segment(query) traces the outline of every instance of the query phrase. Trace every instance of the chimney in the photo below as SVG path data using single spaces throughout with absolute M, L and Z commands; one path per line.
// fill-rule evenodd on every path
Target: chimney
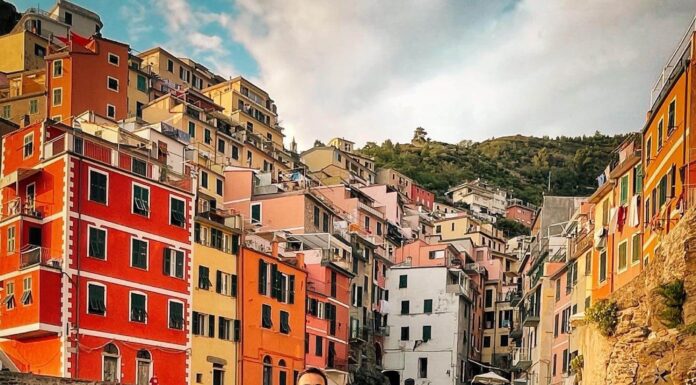
M 297 266 L 298 268 L 303 269 L 306 267 L 305 264 L 305 257 L 304 253 L 300 252 L 297 252 L 296 254 Z
M 279 252 L 279 241 L 274 238 L 271 242 L 271 254 L 274 258 L 278 258 Z

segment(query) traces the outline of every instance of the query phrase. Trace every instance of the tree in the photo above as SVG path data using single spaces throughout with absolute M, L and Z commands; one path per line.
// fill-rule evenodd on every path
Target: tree
M 531 230 L 524 225 L 516 221 L 506 218 L 500 218 L 495 221 L 494 227 L 502 231 L 507 238 L 511 238 L 522 235 L 529 235 Z

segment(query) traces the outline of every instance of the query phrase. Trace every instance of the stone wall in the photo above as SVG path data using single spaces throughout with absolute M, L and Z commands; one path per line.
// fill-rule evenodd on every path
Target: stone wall
M 0 371 L 0 385 L 107 385 L 115 385 L 115 383 L 111 383 L 94 381 L 86 381 L 67 378 L 35 375 L 30 373 L 20 373 L 5 371 Z
M 678 280 L 683 280 L 687 297 L 683 310 L 684 325 L 696 322 L 696 209 L 692 209 L 669 234 L 663 236 L 654 261 L 635 279 L 612 295 L 619 307 L 619 320 L 614 337 L 605 338 L 592 324 L 581 325 L 573 333 L 578 339 L 584 356 L 583 385 L 674 384 L 696 384 L 696 337 L 682 332 L 678 328 L 670 329 L 664 326 L 658 315 L 663 307 L 664 299 L 653 291 L 658 286 Z

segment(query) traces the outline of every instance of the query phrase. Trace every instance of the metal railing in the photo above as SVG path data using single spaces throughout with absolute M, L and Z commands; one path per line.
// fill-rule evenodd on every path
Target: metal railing
M 61 259 L 59 258 L 51 257 L 50 249 L 35 245 L 26 245 L 20 252 L 20 267 L 21 269 L 39 265 L 48 266 L 58 268 L 60 267 Z
M 685 34 L 679 42 L 675 50 L 667 61 L 660 74 L 655 84 L 651 90 L 650 101 L 650 108 L 652 109 L 653 105 L 667 84 L 674 70 L 691 43 L 692 35 L 696 27 L 696 18 L 693 18 Z
M 529 352 L 523 347 L 516 347 L 512 349 L 512 362 L 513 366 L 516 366 L 520 364 L 520 362 L 531 361 L 531 358 Z
M 25 215 L 39 218 L 43 218 L 47 208 L 46 204 L 37 201 L 33 199 L 21 199 L 19 196 L 8 201 L 0 206 L 0 221 L 18 215 Z

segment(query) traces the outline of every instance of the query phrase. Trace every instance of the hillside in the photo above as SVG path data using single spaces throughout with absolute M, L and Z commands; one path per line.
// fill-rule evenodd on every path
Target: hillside
M 375 158 L 378 167 L 391 167 L 403 173 L 440 196 L 450 187 L 469 179 L 480 177 L 512 192 L 514 197 L 539 204 L 543 195 L 582 196 L 591 194 L 596 187 L 596 178 L 608 164 L 614 150 L 625 137 L 624 135 L 608 136 L 597 133 L 592 136 L 547 138 L 516 136 L 496 138 L 477 143 L 447 144 L 426 139 L 422 128 L 410 144 L 395 144 L 388 140 L 380 145 L 370 142 L 359 151 Z M 551 190 L 547 191 L 550 171 Z

